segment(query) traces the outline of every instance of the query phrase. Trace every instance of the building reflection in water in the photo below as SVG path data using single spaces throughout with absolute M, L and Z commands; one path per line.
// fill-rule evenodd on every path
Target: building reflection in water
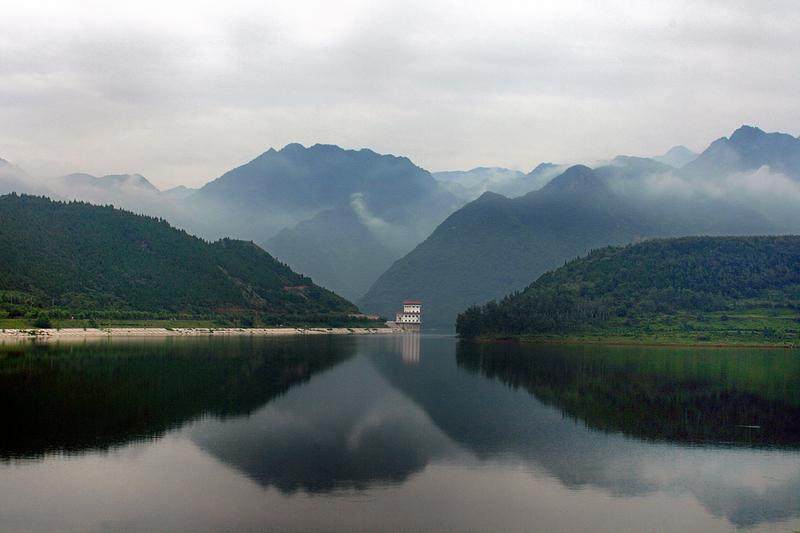
M 417 365 L 420 361 L 420 332 L 406 332 L 401 336 L 402 350 L 402 360 L 405 365 Z

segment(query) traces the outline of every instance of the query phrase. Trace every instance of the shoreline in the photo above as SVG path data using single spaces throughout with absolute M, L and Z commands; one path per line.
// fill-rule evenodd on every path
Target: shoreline
M 490 343 L 501 343 L 512 342 L 528 344 L 555 345 L 589 345 L 612 346 L 622 346 L 629 347 L 633 346 L 648 347 L 671 347 L 676 348 L 680 347 L 711 348 L 761 348 L 784 349 L 800 349 L 800 345 L 777 342 L 773 343 L 743 342 L 739 343 L 735 342 L 726 343 L 716 342 L 690 341 L 682 342 L 678 340 L 661 341 L 649 340 L 634 340 L 615 338 L 602 339 L 564 338 L 539 338 L 519 336 L 501 338 L 481 337 L 474 339 L 479 342 Z
M 374 328 L 347 328 L 343 327 L 333 328 L 316 327 L 308 328 L 293 327 L 273 328 L 171 328 L 147 327 L 139 328 L 111 327 L 109 328 L 48 328 L 8 329 L 0 330 L 0 341 L 18 341 L 31 340 L 40 341 L 66 339 L 105 338 L 175 337 L 232 336 L 280 336 L 303 335 L 384 335 L 400 333 L 403 331 L 388 327 Z

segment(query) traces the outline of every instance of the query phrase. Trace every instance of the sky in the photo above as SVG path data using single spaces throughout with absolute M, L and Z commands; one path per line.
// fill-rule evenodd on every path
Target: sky
M 43 178 L 81 171 L 94 174 L 141 173 L 162 189 L 180 184 L 197 187 L 269 149 L 293 142 L 334 144 L 402 155 L 431 171 L 499 165 L 528 171 L 541 161 L 568 163 L 601 159 L 619 154 L 656 155 L 679 143 L 698 151 L 743 124 L 800 135 L 800 37 L 800 4 L 797 0 L 589 1 L 360 1 L 169 1 L 105 2 L 63 0 L 16 2 L 0 0 L 0 156 Z

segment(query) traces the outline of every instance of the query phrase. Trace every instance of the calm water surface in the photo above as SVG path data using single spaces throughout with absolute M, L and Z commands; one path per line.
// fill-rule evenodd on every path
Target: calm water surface
M 0 530 L 153 531 L 368 530 L 673 531 L 800 530 L 800 355 L 797 351 L 480 345 L 461 343 L 450 337 L 397 337 L 174 339 L 32 345 L 0 344 L 0 407 L 5 425 L 0 435 Z

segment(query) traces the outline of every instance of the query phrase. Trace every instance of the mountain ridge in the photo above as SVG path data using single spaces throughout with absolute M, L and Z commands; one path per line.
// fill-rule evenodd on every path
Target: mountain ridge
M 754 237 L 688 237 L 673 239 L 656 239 L 620 247 L 601 248 L 544 274 L 522 291 L 506 296 L 503 300 L 468 309 L 459 315 L 456 328 L 462 336 L 579 334 L 620 335 L 651 333 L 656 329 L 666 335 L 691 332 L 684 324 L 698 319 L 703 329 L 704 315 L 725 314 L 719 316 L 720 324 L 706 326 L 706 336 L 714 332 L 731 338 L 754 335 L 747 330 L 758 317 L 780 331 L 764 333 L 765 340 L 798 341 L 797 323 L 800 319 L 800 236 Z
M 280 320 L 299 320 L 304 316 L 357 313 L 356 307 L 342 298 L 313 284 L 311 279 L 296 273 L 251 242 L 228 239 L 208 242 L 172 227 L 163 219 L 134 214 L 108 206 L 96 206 L 82 202 L 58 202 L 42 197 L 12 195 L 0 196 L 0 255 L 6 259 L 0 267 L 0 304 L 7 314 L 28 313 L 37 308 L 84 316 L 215 316 L 235 320 L 245 316 L 268 324 Z
M 387 314 L 393 302 L 401 301 L 407 294 L 414 294 L 426 302 L 426 324 L 445 327 L 452 324 L 458 312 L 469 306 L 503 296 L 525 286 L 542 273 L 598 247 L 631 243 L 648 238 L 700 234 L 716 235 L 781 233 L 784 229 L 747 205 L 723 198 L 680 195 L 673 197 L 664 192 L 630 194 L 660 181 L 674 171 L 672 167 L 649 158 L 621 156 L 594 170 L 582 164 L 572 166 L 538 190 L 512 200 L 496 194 L 486 194 L 457 211 L 436 228 L 431 236 L 383 273 L 359 302 L 367 310 Z

